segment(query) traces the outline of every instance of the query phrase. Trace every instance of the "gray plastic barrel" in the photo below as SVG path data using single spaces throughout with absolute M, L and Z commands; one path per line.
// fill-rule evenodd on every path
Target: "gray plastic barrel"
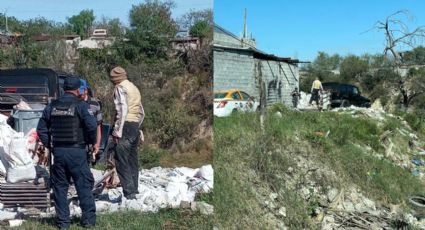
M 12 116 L 14 119 L 14 129 L 19 132 L 24 132 L 22 133 L 26 134 L 33 128 L 37 128 L 37 127 L 39 120 L 42 116 L 43 110 L 16 110 Z

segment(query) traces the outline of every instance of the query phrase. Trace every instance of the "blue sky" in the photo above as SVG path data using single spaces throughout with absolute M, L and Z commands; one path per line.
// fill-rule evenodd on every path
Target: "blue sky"
M 409 28 L 413 29 L 420 25 L 425 25 L 425 1 L 421 0 L 331 0 L 299 0 L 295 1 L 281 0 L 214 0 L 214 20 L 219 25 L 239 36 L 243 30 L 243 24 L 244 8 L 248 10 L 248 30 L 257 41 L 257 48 L 280 56 L 297 58 L 301 60 L 310 61 L 314 60 L 318 51 L 324 51 L 330 54 L 337 53 L 341 55 L 353 54 L 360 55 L 366 53 L 382 53 L 385 40 L 383 33 L 373 32 L 363 33 L 372 27 L 379 20 L 384 20 L 389 15 L 399 10 L 408 10 L 414 18 L 411 22 L 406 18 Z
M 145 2 L 142 0 L 0 0 L 0 12 L 7 12 L 7 15 L 13 16 L 19 19 L 24 20 L 38 17 L 42 17 L 59 22 L 66 22 L 66 18 L 78 14 L 81 10 L 88 9 L 92 9 L 98 20 L 103 16 L 110 18 L 119 18 L 125 25 L 129 25 L 128 14 L 132 5 L 136 5 Z M 198 10 L 199 9 L 212 8 L 213 4 L 213 0 L 173 0 L 177 5 L 175 9 L 173 9 L 173 17 L 178 17 L 192 9 Z

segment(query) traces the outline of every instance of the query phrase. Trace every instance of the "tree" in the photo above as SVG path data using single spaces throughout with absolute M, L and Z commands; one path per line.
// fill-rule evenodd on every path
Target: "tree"
M 342 59 L 342 57 L 337 54 L 331 56 L 324 52 L 318 52 L 317 56 L 313 62 L 301 68 L 307 74 L 301 78 L 300 85 L 301 90 L 306 92 L 310 90 L 311 84 L 314 80 L 316 76 L 323 81 L 339 81 L 340 79 L 336 74 L 335 70 L 338 70 Z
M 212 36 L 212 25 L 209 25 L 207 21 L 197 21 L 190 29 L 190 30 L 189 34 L 192 36 L 201 38 L 202 39 L 206 37 L 211 38 Z
M 410 17 L 409 11 L 401 10 L 390 15 L 383 21 L 378 21 L 372 29 L 376 29 L 384 32 L 386 43 L 384 50 L 385 56 L 389 53 L 393 56 L 394 67 L 398 70 L 402 66 L 407 64 L 403 58 L 399 50 L 398 49 L 403 46 L 414 48 L 417 46 L 418 41 L 425 39 L 425 26 L 420 26 L 410 31 L 407 25 L 403 20 Z M 407 78 L 400 80 L 397 87 L 402 97 L 402 105 L 406 111 L 412 100 L 425 91 L 425 84 L 412 75 L 408 75 Z M 419 85 L 420 90 L 416 89 Z
M 402 10 L 394 13 L 390 15 L 383 21 L 378 21 L 372 29 L 376 29 L 384 32 L 386 41 L 386 45 L 384 49 L 384 54 L 388 54 L 389 51 L 394 58 L 395 64 L 398 65 L 402 64 L 402 57 L 400 53 L 397 49 L 402 45 L 413 48 L 416 44 L 419 39 L 425 38 L 425 26 L 418 27 L 413 30 L 409 30 L 408 25 L 402 21 L 401 16 L 407 17 L 411 16 L 407 10 Z
M 101 20 L 94 23 L 94 27 L 97 28 L 107 29 L 108 36 L 116 37 L 119 38 L 123 36 L 125 31 L 125 28 L 119 19 L 120 18 L 117 18 L 111 19 L 103 16 Z
M 185 14 L 178 19 L 178 23 L 180 27 L 180 29 L 188 30 L 192 27 L 198 22 L 201 21 L 205 22 L 209 25 L 213 26 L 213 13 L 211 9 L 203 9 L 205 10 L 196 11 L 192 10 L 189 12 Z
M 162 58 L 166 57 L 166 52 L 168 45 L 169 38 L 174 37 L 177 31 L 177 25 L 171 15 L 171 10 L 175 5 L 173 1 L 146 0 L 145 3 L 137 5 L 133 5 L 130 11 L 130 24 L 132 28 L 128 33 L 130 41 L 133 46 L 132 50 L 137 49 L 139 55 L 141 54 L 150 58 L 156 57 L 157 58 Z
M 342 59 L 338 54 L 335 54 L 331 56 L 328 54 L 324 52 L 319 51 L 318 54 L 318 55 L 312 64 L 313 68 L 314 68 L 317 70 L 325 70 L 330 71 L 338 69 Z
M 22 24 L 19 20 L 12 16 L 9 16 L 5 15 L 2 13 L 0 13 L 0 29 L 5 30 L 6 30 L 6 16 L 7 16 L 8 31 L 13 33 L 14 32 L 22 32 L 23 29 Z
M 355 80 L 360 81 L 362 78 L 368 71 L 369 66 L 367 61 L 358 57 L 359 56 L 352 55 L 348 55 L 350 56 L 345 57 L 343 61 L 341 63 L 340 71 L 340 75 L 344 82 L 349 82 Z
M 90 30 L 92 26 L 95 19 L 94 15 L 93 10 L 83 10 L 77 15 L 75 15 L 69 18 L 68 17 L 68 22 L 70 25 L 72 29 L 72 31 L 84 38 L 90 36 Z
M 402 57 L 403 63 L 407 64 L 408 65 L 424 65 L 425 63 L 425 47 L 421 46 L 415 48 L 411 51 L 405 52 Z

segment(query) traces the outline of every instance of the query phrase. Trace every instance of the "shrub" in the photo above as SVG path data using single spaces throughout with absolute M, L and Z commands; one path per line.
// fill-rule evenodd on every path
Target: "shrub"
M 168 153 L 167 152 L 167 151 L 157 148 L 149 146 L 146 146 L 141 149 L 139 156 L 139 168 L 144 169 L 149 169 L 155 167 L 160 166 L 160 161 L 161 157 Z

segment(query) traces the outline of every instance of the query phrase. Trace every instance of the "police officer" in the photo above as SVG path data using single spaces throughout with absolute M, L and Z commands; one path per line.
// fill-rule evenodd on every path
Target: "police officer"
M 70 224 L 69 208 L 67 196 L 70 179 L 73 178 L 77 192 L 80 206 L 82 210 L 81 223 L 82 227 L 89 227 L 94 226 L 96 222 L 95 205 L 94 198 L 91 191 L 92 191 L 94 180 L 87 163 L 87 153 L 84 147 L 88 144 L 95 144 L 96 140 L 96 120 L 94 116 L 89 113 L 89 109 L 87 104 L 78 98 L 79 94 L 80 80 L 75 77 L 69 77 L 65 79 L 64 86 L 65 94 L 58 99 L 52 102 L 46 107 L 40 120 L 37 129 L 40 139 L 44 146 L 48 147 L 52 147 L 54 162 L 51 169 L 51 183 L 53 188 L 55 205 L 55 209 L 57 217 L 56 223 L 59 228 L 69 228 Z
M 90 89 L 88 84 L 86 80 L 80 79 L 80 98 L 84 101 L 89 105 L 89 112 L 96 118 L 97 124 L 97 137 L 96 142 L 93 148 L 92 156 L 89 157 L 93 158 L 90 160 L 96 160 L 96 155 L 98 154 L 101 142 L 103 117 L 101 105 L 99 101 L 95 98 L 92 97 L 91 93 L 89 93 Z

